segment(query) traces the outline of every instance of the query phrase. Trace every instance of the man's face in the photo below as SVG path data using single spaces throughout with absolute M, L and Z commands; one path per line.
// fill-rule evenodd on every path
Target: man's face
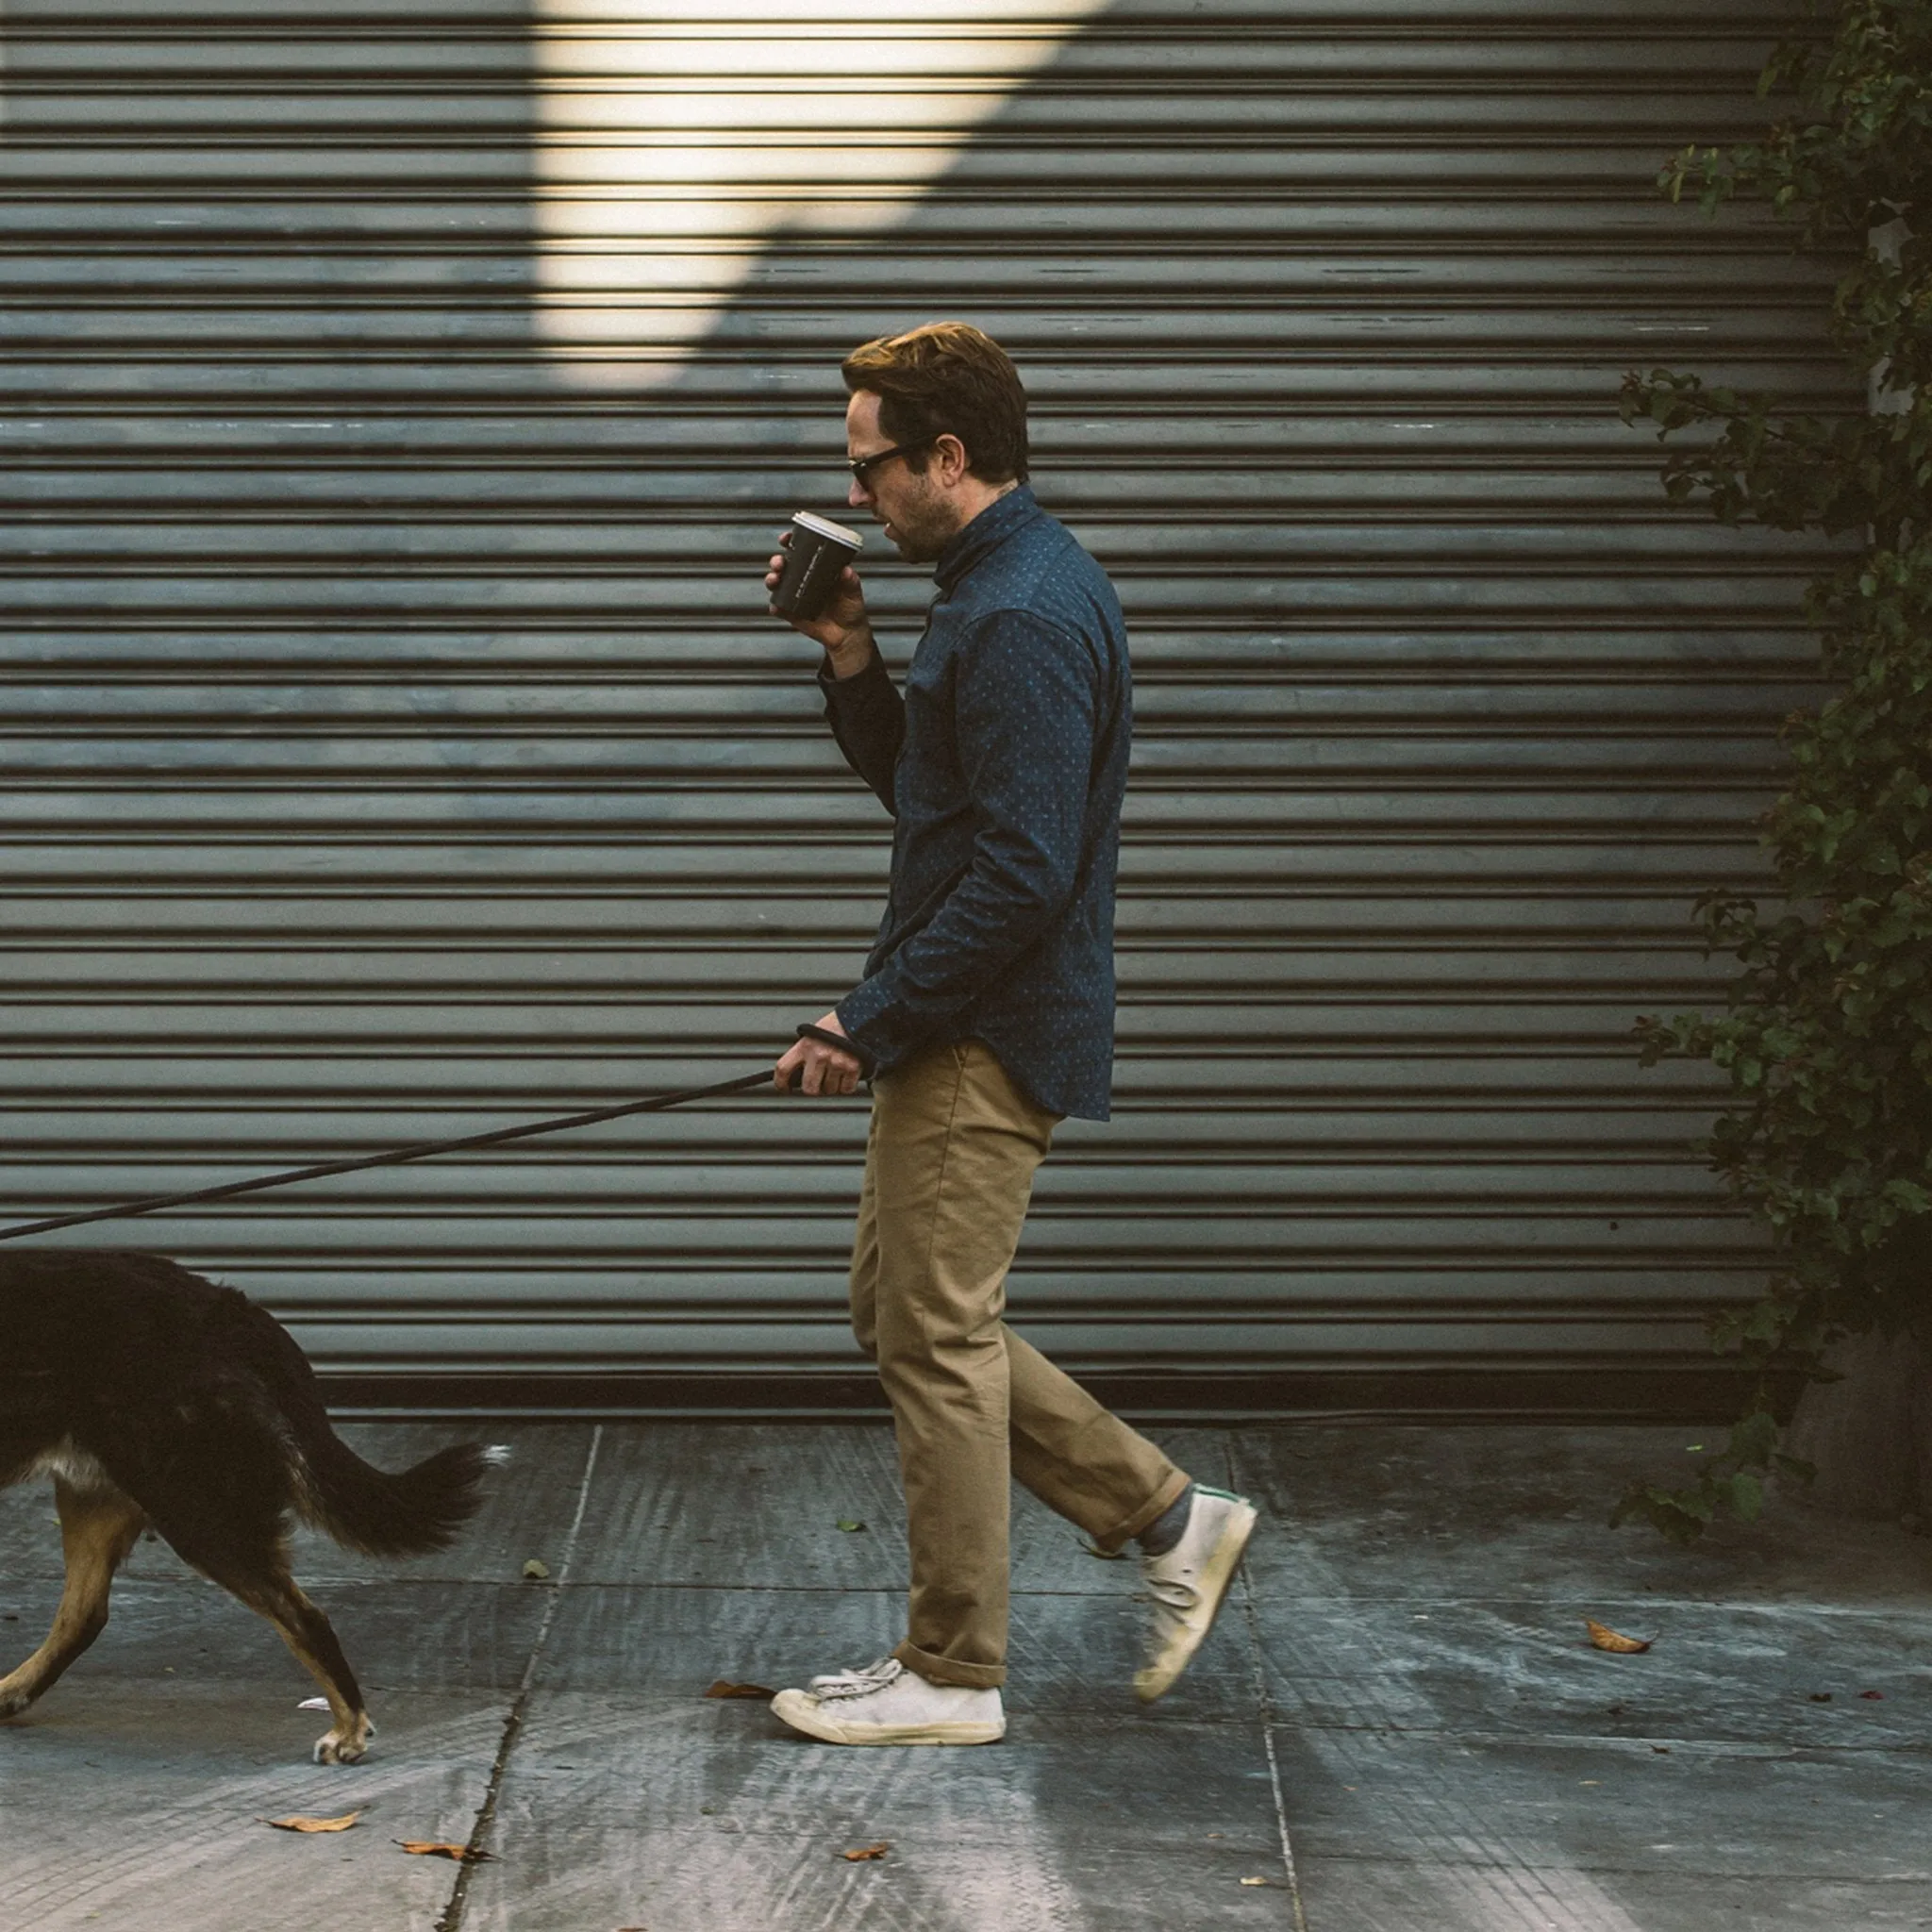
M 908 563 L 934 562 L 963 523 L 959 510 L 937 478 L 930 450 L 915 453 L 928 467 L 925 475 L 916 475 L 906 458 L 894 457 L 868 473 L 863 482 L 854 478 L 847 501 L 853 508 L 869 509 L 883 523 L 884 533 Z M 848 456 L 856 459 L 893 447 L 893 441 L 879 428 L 880 396 L 860 390 L 850 396 L 846 417 Z

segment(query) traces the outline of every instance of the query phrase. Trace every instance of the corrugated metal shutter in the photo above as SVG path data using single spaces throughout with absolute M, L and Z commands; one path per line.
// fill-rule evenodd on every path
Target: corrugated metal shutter
M 1755 3 L 1465 6 L 994 8 L 936 0 L 891 30 L 735 7 L 356 0 L 348 6 L 9 0 L 0 17 L 6 666 L 0 1122 L 8 1208 L 43 1213 L 488 1125 L 751 1068 L 852 981 L 880 901 L 886 826 L 829 745 L 801 649 L 761 613 L 757 563 L 786 512 L 841 500 L 839 355 L 863 336 L 942 313 L 978 319 L 1013 348 L 1033 391 L 1039 490 L 1115 572 L 1135 634 L 1141 724 L 1124 864 L 1118 1121 L 1063 1131 L 1013 1286 L 1028 1332 L 1143 1408 L 1301 1402 L 1658 1407 L 1703 1399 L 1702 1310 L 1757 1280 L 1762 1258 L 1691 1153 L 1709 1092 L 1685 1071 L 1638 1072 L 1629 1024 L 1709 984 L 1686 926 L 1699 887 L 1748 874 L 1780 716 L 1813 668 L 1794 601 L 1810 559 L 1663 508 L 1653 445 L 1614 420 L 1620 372 L 1662 361 L 1824 391 L 1839 379 L 1815 333 L 1823 275 L 1748 214 L 1708 225 L 1651 193 L 1660 153 L 1753 125 L 1752 79 L 1780 15 Z M 840 1306 L 863 1115 L 753 1099 L 89 1235 L 173 1253 L 265 1296 L 355 1398 L 836 1405 L 861 1392 Z M 871 583 L 903 657 L 926 587 L 896 563 Z M 774 82 L 820 36 L 856 81 Z

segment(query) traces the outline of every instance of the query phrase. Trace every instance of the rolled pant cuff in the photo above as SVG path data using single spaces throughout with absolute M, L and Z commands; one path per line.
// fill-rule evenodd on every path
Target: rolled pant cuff
M 1097 1547 L 1109 1554 L 1120 1551 L 1129 1541 L 1156 1523 L 1185 1492 L 1192 1479 L 1183 1472 L 1175 1470 L 1161 1485 L 1149 1502 L 1134 1512 L 1119 1526 L 1093 1539 Z
M 904 1666 L 932 1682 L 975 1689 L 1001 1689 L 1007 1680 L 1006 1665 L 978 1665 L 942 1657 L 925 1652 L 907 1640 L 895 1647 L 892 1656 Z

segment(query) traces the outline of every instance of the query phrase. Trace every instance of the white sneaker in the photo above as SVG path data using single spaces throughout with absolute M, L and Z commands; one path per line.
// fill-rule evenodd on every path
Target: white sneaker
M 997 1742 L 1006 1730 L 1000 1690 L 934 1684 L 888 1657 L 867 1669 L 814 1678 L 808 1690 L 784 1690 L 773 1700 L 772 1710 L 792 1728 L 825 1742 L 858 1745 L 972 1744 Z
M 1141 1556 L 1141 1572 L 1153 1610 L 1146 1662 L 1136 1675 L 1133 1686 L 1140 1700 L 1151 1703 L 1165 1693 L 1183 1672 L 1213 1624 L 1257 1519 L 1257 1511 L 1247 1500 L 1230 1492 L 1197 1485 L 1182 1538 L 1171 1551 L 1159 1557 Z

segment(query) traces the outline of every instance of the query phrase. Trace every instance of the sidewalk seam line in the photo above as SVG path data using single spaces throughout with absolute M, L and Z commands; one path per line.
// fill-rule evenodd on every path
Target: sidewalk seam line
M 568 1582 L 604 1433 L 601 1422 L 593 1428 L 575 1511 L 555 1576 L 510 1711 L 507 1718 L 483 1800 L 477 1810 L 447 1904 L 435 1924 L 435 1932 L 460 1932 L 476 1853 L 483 1850 L 494 1822 L 498 1799 L 510 1758 L 518 1742 L 535 1678 Z
M 1294 1932 L 1309 1932 L 1286 1814 L 1285 1797 L 1274 1736 L 1274 1713 L 1268 1686 L 1251 1576 L 1244 1553 L 1238 1572 L 1243 1609 L 1254 1664 L 1256 1695 L 1283 1864 L 1291 1898 Z M 1238 1494 L 1241 1493 L 1235 1457 L 1235 1431 L 1227 1432 L 1225 1450 L 1228 1488 Z

